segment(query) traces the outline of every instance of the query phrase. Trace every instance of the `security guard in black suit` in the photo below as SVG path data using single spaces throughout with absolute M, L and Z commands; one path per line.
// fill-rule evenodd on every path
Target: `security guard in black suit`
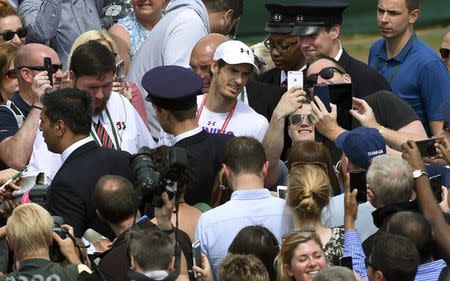
M 269 33 L 268 39 L 263 42 L 265 46 L 269 51 L 272 59 L 275 65 L 275 68 L 260 75 L 259 79 L 261 82 L 273 84 L 281 87 L 287 90 L 287 72 L 293 70 L 300 70 L 304 65 L 304 57 L 300 50 L 296 36 L 289 34 L 293 31 L 294 23 L 294 18 L 295 14 L 286 6 L 279 4 L 269 3 L 264 5 L 270 16 L 266 24 L 265 31 Z
M 189 204 L 193 205 L 200 202 L 209 203 L 215 177 L 222 165 L 222 153 L 227 142 L 233 136 L 218 134 L 210 134 L 203 130 L 198 124 L 196 115 L 197 113 L 197 105 L 196 100 L 198 95 L 203 94 L 201 92 L 203 81 L 196 73 L 189 69 L 178 66 L 161 66 L 152 69 L 143 76 L 142 85 L 148 93 L 146 100 L 151 102 L 155 108 L 157 117 L 164 132 L 168 133 L 174 136 L 175 146 L 183 147 L 193 156 L 192 167 L 193 179 L 198 180 L 193 183 L 192 188 L 185 191 L 185 201 Z
M 348 74 L 352 77 L 353 91 L 353 96 L 360 98 L 374 93 L 380 90 L 391 90 L 388 82 L 378 73 L 369 66 L 353 58 L 342 48 L 340 40 L 341 26 L 343 19 L 343 12 L 350 4 L 342 2 L 313 2 L 311 3 L 304 3 L 290 6 L 291 10 L 296 13 L 294 20 L 294 27 L 291 34 L 299 37 L 299 42 L 301 50 L 306 58 L 321 54 L 326 55 L 335 59 L 342 65 Z

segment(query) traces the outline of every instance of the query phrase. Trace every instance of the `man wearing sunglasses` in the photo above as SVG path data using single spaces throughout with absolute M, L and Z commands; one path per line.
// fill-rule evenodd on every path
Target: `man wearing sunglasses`
M 430 47 L 417 37 L 413 29 L 414 23 L 418 20 L 420 13 L 418 0 L 379 0 L 377 7 L 377 22 L 382 38 L 372 45 L 369 55 L 369 65 L 381 74 L 390 84 L 394 94 L 402 98 L 408 102 L 418 115 L 429 136 L 438 136 L 442 128 L 442 116 L 438 110 L 440 105 L 450 98 L 450 76 L 443 62 Z
M 304 3 L 291 6 L 292 11 L 296 13 L 294 20 L 294 27 L 291 34 L 298 36 L 298 42 L 303 55 L 307 58 L 317 55 L 325 55 L 334 58 L 353 79 L 353 96 L 360 98 L 369 95 L 380 90 L 391 90 L 388 82 L 379 74 L 366 64 L 359 61 L 350 56 L 343 48 L 340 40 L 341 26 L 343 19 L 343 12 L 350 5 L 347 3 L 341 3 L 316 2 L 312 3 Z
M 439 50 L 442 59 L 446 65 L 450 75 L 450 29 L 448 29 L 444 35 L 441 47 Z
M 48 77 L 47 70 L 44 66 L 44 57 L 50 58 L 52 63 L 51 67 L 52 71 L 53 89 L 60 88 L 64 75 L 61 69 L 62 65 L 57 54 L 53 49 L 41 44 L 32 43 L 21 47 L 17 53 L 15 60 L 15 71 L 13 75 L 17 77 L 19 90 L 11 99 L 10 107 L 4 106 L 0 106 L 0 156 L 3 162 L 0 164 L 1 168 L 10 167 L 21 170 L 29 161 L 32 151 L 33 144 L 38 126 L 39 117 L 42 107 L 40 99 L 44 92 L 52 89 Z
M 388 146 L 399 151 L 401 144 L 410 139 L 415 140 L 421 140 L 427 138 L 425 131 L 417 115 L 408 104 L 388 91 L 380 91 L 367 96 L 363 99 L 353 98 L 353 108 L 349 113 L 355 118 L 357 122 L 354 127 L 360 124 L 363 126 L 378 129 L 385 139 Z M 334 59 L 324 56 L 318 56 L 311 59 L 307 65 L 305 82 L 308 88 L 316 84 L 329 84 L 352 83 L 352 78 Z M 318 97 L 314 97 L 317 104 L 311 103 L 316 128 L 325 136 L 333 142 L 343 130 L 336 122 L 337 114 L 335 105 L 331 105 L 331 113 L 327 112 L 323 104 Z M 312 87 L 310 91 L 313 92 Z
M 265 32 L 269 32 L 269 36 L 264 42 L 265 47 L 269 50 L 271 58 L 275 65 L 275 68 L 260 75 L 260 81 L 277 85 L 287 90 L 287 72 L 300 70 L 304 65 L 304 57 L 300 50 L 296 36 L 290 35 L 292 31 L 293 27 L 294 16 L 287 7 L 280 4 L 265 4 L 266 10 L 270 13 L 270 17 L 266 24 Z

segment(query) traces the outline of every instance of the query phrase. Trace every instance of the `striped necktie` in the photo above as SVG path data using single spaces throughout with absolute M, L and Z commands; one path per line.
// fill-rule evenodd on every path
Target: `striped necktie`
M 106 148 L 114 148 L 112 140 L 106 130 L 102 124 L 102 123 L 99 119 L 97 124 L 93 120 L 93 125 L 100 141 L 102 146 Z

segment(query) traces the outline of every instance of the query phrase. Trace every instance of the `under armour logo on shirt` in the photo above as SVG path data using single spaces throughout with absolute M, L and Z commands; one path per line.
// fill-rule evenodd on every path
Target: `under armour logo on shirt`
M 242 53 L 246 52 L 249 56 L 250 55 L 250 51 L 249 50 L 245 50 L 244 52 L 244 48 L 240 48 L 240 52 Z
M 215 123 L 217 122 L 213 121 L 215 122 L 208 121 L 208 126 L 215 126 Z

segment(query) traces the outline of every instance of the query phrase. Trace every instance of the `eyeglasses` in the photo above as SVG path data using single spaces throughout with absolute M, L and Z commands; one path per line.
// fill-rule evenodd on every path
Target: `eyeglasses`
M 40 71 L 45 71 L 48 69 L 44 66 L 20 66 L 22 67 L 17 67 L 17 69 L 27 68 L 31 70 Z M 53 64 L 51 65 L 52 69 L 51 72 L 54 73 L 58 71 L 58 70 L 62 70 L 63 64 Z
M 449 122 L 445 121 L 443 123 L 443 131 L 445 131 L 445 132 L 450 134 L 450 128 L 448 127 L 448 123 Z
M 292 168 L 303 166 L 310 165 L 315 166 L 321 169 L 325 172 L 327 176 L 329 175 L 328 170 L 328 168 L 326 164 L 322 162 L 315 161 L 311 162 L 306 162 L 301 161 L 297 162 L 294 162 L 290 165 L 289 170 L 294 169 Z
M 292 114 L 289 118 L 290 124 L 293 125 L 297 125 L 303 123 L 303 121 L 306 117 L 306 120 L 309 125 L 313 125 L 314 121 L 314 116 L 311 114 Z
M 324 79 L 328 80 L 334 77 L 334 72 L 336 71 L 342 74 L 345 74 L 345 72 L 344 72 L 338 68 L 333 66 L 329 66 L 331 67 L 326 67 L 320 70 L 318 73 L 309 75 L 305 80 L 305 85 L 306 83 L 307 87 L 311 87 L 317 84 L 317 81 L 319 76 Z
M 299 228 L 294 230 L 290 232 L 285 234 L 282 236 L 282 240 L 288 239 L 292 237 L 297 234 L 307 234 L 311 235 L 316 234 L 316 232 L 315 228 L 311 227 L 301 227 Z
M 297 44 L 297 42 L 294 42 L 283 45 L 277 44 L 272 44 L 269 39 L 268 39 L 264 41 L 264 46 L 271 52 L 275 49 L 281 54 L 288 52 L 291 47 Z
M 448 59 L 450 55 L 450 49 L 446 48 L 440 48 L 439 51 L 441 55 L 442 59 Z
M 1 33 L 0 34 L 3 38 L 3 40 L 8 41 L 13 39 L 16 34 L 17 34 L 19 38 L 23 38 L 26 37 L 27 33 L 27 29 L 25 28 L 19 28 L 18 30 L 14 31 L 8 31 Z
M 13 79 L 17 78 L 17 75 L 15 70 L 14 69 L 10 69 L 12 70 L 7 71 L 5 76 L 8 78 Z

